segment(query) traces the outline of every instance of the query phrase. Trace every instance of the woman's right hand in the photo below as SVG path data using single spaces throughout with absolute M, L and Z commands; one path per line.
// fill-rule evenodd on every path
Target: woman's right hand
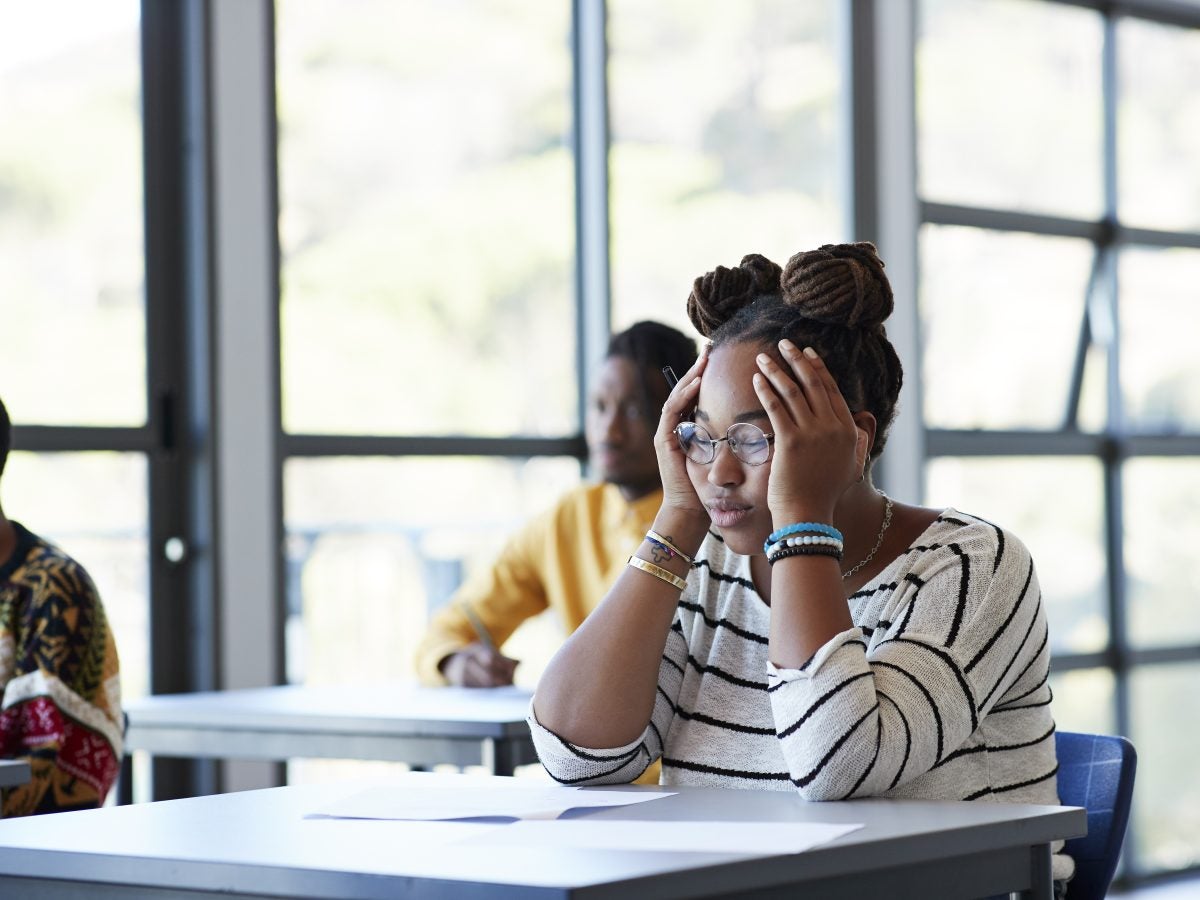
M 679 380 L 668 396 L 663 408 L 654 441 L 664 493 L 663 508 L 682 511 L 694 516 L 698 514 L 707 522 L 708 512 L 697 495 L 687 471 L 687 461 L 674 430 L 676 426 L 687 417 L 696 406 L 702 374 L 708 358 L 710 346 L 705 344 L 696 362 Z

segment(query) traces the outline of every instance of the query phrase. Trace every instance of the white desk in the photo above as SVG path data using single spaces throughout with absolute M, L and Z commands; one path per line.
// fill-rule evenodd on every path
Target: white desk
M 0 759 L 0 788 L 12 787 L 27 784 L 31 778 L 31 771 L 29 763 L 23 760 Z
M 787 792 L 681 788 L 675 796 L 632 806 L 590 811 L 586 815 L 615 820 L 819 822 L 866 823 L 864 828 L 801 854 L 749 858 L 730 854 L 431 845 L 414 840 L 413 823 L 304 819 L 304 813 L 363 789 L 362 783 L 320 783 L 0 822 L 0 896 L 37 900 L 83 896 L 105 900 L 219 897 L 377 898 L 394 897 L 490 900 L 587 900 L 700 897 L 949 899 L 1021 891 L 1042 899 L 1050 896 L 1049 841 L 1081 835 L 1087 829 L 1084 809 L 984 803 L 945 803 L 873 800 L 810 804 Z M 659 787 L 628 787 L 632 790 L 659 791 Z
M 487 766 L 493 774 L 508 775 L 515 766 L 537 761 L 525 719 L 531 692 L 520 689 L 424 688 L 406 684 L 347 687 L 310 687 L 294 686 L 153 696 L 127 704 L 128 726 L 125 742 L 126 752 L 145 751 L 154 755 L 195 758 L 202 757 L 283 761 L 292 758 L 366 759 L 429 766 L 441 763 Z

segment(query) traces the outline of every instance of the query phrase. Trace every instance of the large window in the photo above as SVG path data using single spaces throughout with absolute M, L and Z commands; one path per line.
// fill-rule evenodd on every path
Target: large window
M 1141 757 L 1125 871 L 1137 875 L 1200 865 L 1200 796 L 1185 749 L 1200 738 L 1200 710 L 1194 692 L 1200 637 L 1191 623 L 1196 594 L 1194 551 L 1200 535 L 1192 510 L 1200 481 L 1200 363 L 1191 345 L 1200 272 L 1200 179 L 1193 161 L 1200 146 L 1200 16 L 1174 4 L 1125 4 L 1126 15 L 1106 14 L 1082 4 L 1020 0 L 924 1 L 920 5 L 917 75 L 923 414 L 928 429 L 927 500 L 972 506 L 1022 536 L 1036 558 L 1053 639 L 1056 718 L 1060 729 L 1130 734 Z
M 129 447 L 149 447 L 143 245 L 140 14 L 136 0 L 98 4 L 87 0 L 50 0 L 44 3 L 0 1 L 0 119 L 6 123 L 0 146 L 0 321 L 5 343 L 0 358 L 0 394 L 17 428 L 16 446 L 2 480 L 4 513 L 64 548 L 87 568 L 99 588 L 119 647 L 123 691 L 128 697 L 147 693 L 149 682 L 149 550 L 147 453 Z
M 571 72 L 569 3 L 498 0 L 394 3 L 387 0 L 284 2 L 277 7 L 277 64 L 282 265 L 281 333 L 283 425 L 291 433 L 398 435 L 558 435 L 573 431 L 577 418 L 573 380 L 576 352 L 572 272 L 574 241 L 573 170 L 569 141 Z
M 661 320 L 691 332 L 684 308 L 693 279 L 718 265 L 735 266 L 746 253 L 762 253 L 782 265 L 796 251 L 843 239 L 844 224 L 839 163 L 843 77 L 837 50 L 837 2 L 782 2 L 767 0 L 639 3 L 634 0 L 613 0 L 608 5 L 613 326 L 619 329 L 645 317 Z
M 584 450 L 580 398 L 590 351 L 584 310 L 607 309 L 608 296 L 584 296 L 578 277 L 579 222 L 601 220 L 611 238 L 612 328 L 653 317 L 692 331 L 683 311 L 692 279 L 718 263 L 734 266 L 746 252 L 765 252 L 782 263 L 800 247 L 842 238 L 837 157 L 840 78 L 834 31 L 836 3 L 608 3 L 606 43 L 572 16 L 582 4 L 474 0 L 396 3 L 334 0 L 279 0 L 275 5 L 280 186 L 282 427 L 288 678 L 311 683 L 411 677 L 413 651 L 429 616 L 473 568 L 491 564 L 505 537 L 581 479 Z M 562 637 L 559 623 L 544 615 L 520 628 L 506 648 L 521 660 L 517 682 L 531 686 Z M 611 145 L 580 151 L 584 82 L 606 82 Z M 581 154 L 606 155 L 611 192 L 597 211 L 576 187 Z M 608 48 L 596 72 L 580 73 L 588 43 Z M 293 765 L 290 777 L 316 777 L 320 766 Z
M 571 6 L 568 2 L 529 4 L 507 0 L 354 4 L 281 0 L 276 8 L 281 240 L 281 334 L 285 528 L 287 537 L 287 669 L 290 680 L 310 683 L 412 676 L 413 654 L 430 612 L 444 601 L 471 567 L 491 559 L 504 535 L 579 479 L 577 306 L 574 291 L 575 219 L 572 107 Z M 540 666 L 532 662 L 521 669 L 523 679 L 535 679 Z

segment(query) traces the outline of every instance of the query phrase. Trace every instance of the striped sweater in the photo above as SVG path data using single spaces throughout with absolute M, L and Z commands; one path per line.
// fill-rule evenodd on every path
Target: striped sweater
M 808 801 L 876 796 L 1057 804 L 1054 726 L 1049 705 L 1047 624 L 1032 558 L 1019 539 L 984 521 L 948 508 L 909 548 L 849 600 L 854 627 L 832 638 L 800 669 L 779 669 L 768 660 L 769 608 L 752 586 L 749 558 L 734 553 L 712 532 L 702 546 L 665 643 L 653 716 L 640 738 L 622 748 L 588 749 L 572 745 L 541 726 L 530 709 L 529 722 L 540 759 L 551 776 L 563 783 L 627 783 L 637 777 L 651 761 L 662 757 L 664 783 L 795 790 Z M 1074 869 L 1069 858 L 1056 851 L 1053 875 L 1061 881 Z

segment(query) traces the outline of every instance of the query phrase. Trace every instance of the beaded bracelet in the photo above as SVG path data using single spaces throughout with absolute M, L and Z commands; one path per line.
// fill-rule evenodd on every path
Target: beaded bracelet
M 803 522 L 784 526 L 775 530 L 768 536 L 766 544 L 774 543 L 784 538 L 795 534 L 806 533 L 822 534 L 840 540 L 844 540 L 843 534 L 833 526 L 821 523 Z
M 810 555 L 816 555 L 827 556 L 840 561 L 842 557 L 841 551 L 831 547 L 819 545 L 800 545 L 783 549 L 767 557 L 769 564 L 773 565 L 780 560 L 791 556 Z
M 646 533 L 646 540 L 653 545 L 661 548 L 671 557 L 678 556 L 690 565 L 694 564 L 695 560 L 682 552 L 671 540 L 651 530 Z
M 775 552 L 784 548 L 803 545 L 825 545 L 835 547 L 839 552 L 844 549 L 842 541 L 835 538 L 819 535 L 799 535 L 781 539 L 765 546 L 765 551 L 768 556 Z
M 686 580 L 663 568 L 636 556 L 629 556 L 628 565 L 645 572 L 681 590 L 686 589 L 687 584 Z

